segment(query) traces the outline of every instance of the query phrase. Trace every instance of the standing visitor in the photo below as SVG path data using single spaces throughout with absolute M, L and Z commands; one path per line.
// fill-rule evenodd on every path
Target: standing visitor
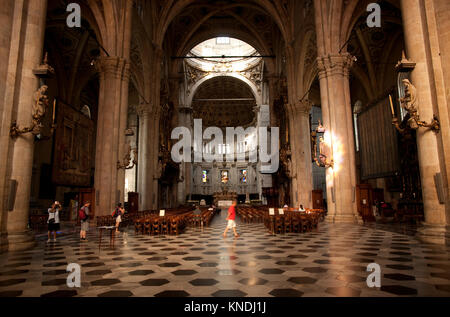
M 52 205 L 48 210 L 49 215 L 47 223 L 48 223 L 48 238 L 47 243 L 51 243 L 51 234 L 53 231 L 53 242 L 56 242 L 56 235 L 58 230 L 59 232 L 60 228 L 59 211 L 61 208 L 61 206 L 58 201 L 55 201 Z
M 81 209 L 80 209 L 79 213 L 80 223 L 81 221 L 80 239 L 83 241 L 87 241 L 86 236 L 86 232 L 89 231 L 89 223 L 90 207 L 91 203 L 87 200 Z
M 122 221 L 122 216 L 125 212 L 126 211 L 122 208 L 122 204 L 120 203 L 118 203 L 118 204 L 112 215 L 115 219 L 116 234 L 117 233 L 119 233 L 119 228 L 120 224 Z
M 226 219 L 228 222 L 227 226 L 223 234 L 224 239 L 225 238 L 229 229 L 233 229 L 234 235 L 235 237 L 239 237 L 238 233 L 236 231 L 236 225 L 235 221 L 236 213 L 236 209 L 237 201 L 235 200 L 233 200 L 233 202 L 228 211 L 228 215 Z

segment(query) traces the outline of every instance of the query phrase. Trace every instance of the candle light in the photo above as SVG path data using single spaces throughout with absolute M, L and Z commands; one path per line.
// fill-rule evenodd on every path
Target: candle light
M 391 95 L 389 95 L 390 105 L 393 118 L 395 115 L 393 104 Z
M 53 119 L 53 125 L 55 122 L 56 106 L 56 99 L 54 99 L 53 108 L 53 117 L 52 121 Z

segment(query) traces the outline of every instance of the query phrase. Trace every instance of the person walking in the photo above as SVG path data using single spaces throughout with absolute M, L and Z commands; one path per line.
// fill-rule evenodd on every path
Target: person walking
M 236 209 L 237 201 L 235 200 L 233 200 L 233 202 L 231 206 L 229 207 L 228 211 L 228 215 L 226 219 L 228 221 L 227 226 L 223 234 L 224 239 L 225 238 L 229 229 L 232 229 L 235 237 L 239 237 L 238 233 L 236 231 L 236 225 L 235 221 L 236 215 Z
M 91 205 L 90 201 L 86 201 L 82 208 L 80 209 L 79 213 L 80 223 L 81 221 L 80 240 L 83 241 L 87 241 L 86 236 L 87 231 L 89 231 L 89 225 L 90 205 Z
M 118 204 L 112 215 L 115 219 L 116 234 L 117 233 L 119 233 L 119 228 L 120 224 L 122 221 L 122 216 L 124 215 L 125 211 L 122 207 L 122 205 L 123 204 L 119 203 Z
M 48 210 L 49 215 L 47 223 L 48 223 L 48 238 L 47 243 L 51 243 L 51 234 L 53 231 L 53 242 L 56 242 L 56 235 L 58 230 L 59 232 L 60 228 L 59 211 L 61 208 L 61 204 L 57 201 L 56 200 Z

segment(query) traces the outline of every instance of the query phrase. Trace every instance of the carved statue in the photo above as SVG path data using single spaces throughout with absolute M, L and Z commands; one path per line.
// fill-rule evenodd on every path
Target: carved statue
M 16 137 L 22 134 L 31 132 L 35 135 L 40 135 L 42 126 L 42 119 L 46 113 L 49 102 L 47 94 L 48 86 L 42 85 L 34 94 L 34 98 L 35 102 L 32 107 L 32 124 L 30 127 L 26 127 L 22 129 L 18 128 L 16 121 L 13 122 L 10 128 L 10 137 Z
M 417 103 L 416 96 L 416 88 L 411 83 L 408 79 L 405 79 L 402 81 L 405 87 L 405 96 L 404 98 L 400 98 L 400 102 L 401 102 L 403 108 L 408 111 L 411 115 L 412 116 L 418 115 Z
M 420 120 L 419 113 L 418 114 L 416 87 L 407 79 L 403 79 L 403 83 L 405 87 L 405 96 L 399 99 L 402 106 L 409 114 L 408 125 L 411 129 L 417 129 L 420 127 L 425 127 L 430 129 L 436 132 L 440 130 L 440 124 L 439 120 L 435 114 L 430 123 Z M 404 129 L 401 129 L 398 122 L 398 120 L 395 116 L 392 120 L 392 122 L 400 133 L 404 133 Z
M 130 143 L 127 143 L 125 149 L 125 153 L 126 153 L 124 158 L 124 162 L 128 162 L 128 165 L 131 161 L 131 147 Z
M 130 142 L 125 145 L 125 155 L 122 161 L 122 163 L 119 161 L 117 161 L 117 168 L 120 169 L 132 169 L 136 164 L 137 166 L 137 159 L 136 161 L 137 155 L 137 149 L 133 150 L 134 154 L 134 158 L 132 162 L 131 155 L 132 150 Z M 130 164 L 130 163 L 132 163 L 131 167 Z
M 33 118 L 39 125 L 41 118 L 45 115 L 49 102 L 49 100 L 47 94 L 48 87 L 47 85 L 43 85 L 36 91 L 34 95 L 35 103 L 33 106 Z
M 159 160 L 158 163 L 157 171 L 155 179 L 159 179 L 161 178 L 163 173 L 163 169 L 164 169 L 162 160 Z
M 292 165 L 292 162 L 290 157 L 291 155 L 291 151 L 289 145 L 287 145 L 281 149 L 280 154 L 280 159 L 283 165 L 283 168 L 285 172 L 286 176 L 290 177 Z
M 323 136 L 319 137 L 319 153 L 320 155 L 324 155 L 325 150 L 324 143 L 325 145 L 324 138 L 322 137 Z

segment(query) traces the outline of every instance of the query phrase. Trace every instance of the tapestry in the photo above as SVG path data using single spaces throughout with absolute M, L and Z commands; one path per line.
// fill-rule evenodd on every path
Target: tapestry
M 57 126 L 54 147 L 52 180 L 54 184 L 70 186 L 85 187 L 92 186 L 91 181 L 92 170 L 94 163 L 94 144 L 95 138 L 94 123 L 88 116 L 66 104 L 59 101 L 57 108 Z

